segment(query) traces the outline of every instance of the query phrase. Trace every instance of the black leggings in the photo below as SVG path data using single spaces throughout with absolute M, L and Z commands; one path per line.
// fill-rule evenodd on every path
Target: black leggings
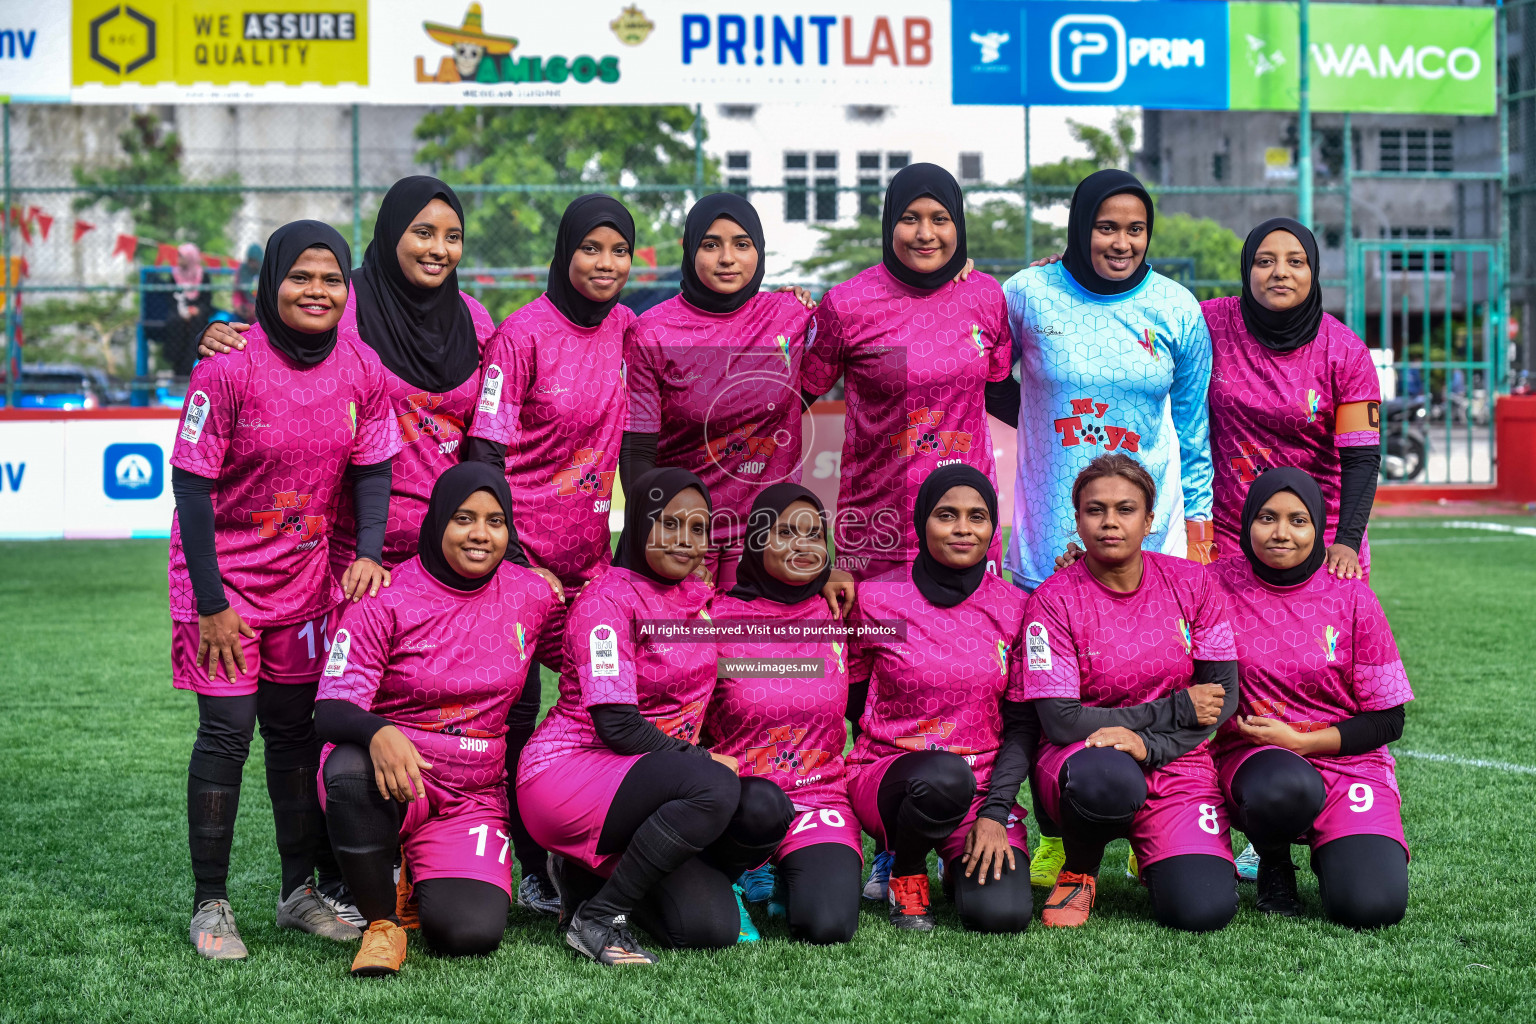
M 198 695 L 199 725 L 188 767 L 188 810 L 189 844 L 195 884 L 194 907 L 208 899 L 227 899 L 227 879 L 243 770 L 258 721 L 263 739 L 267 786 L 272 805 L 281 869 L 280 898 L 286 898 L 317 870 L 331 875 L 336 869 L 315 784 L 321 746 L 313 727 L 313 707 L 318 684 L 281 684 L 259 679 L 256 694 L 227 697 Z
M 1148 799 L 1145 774 L 1130 754 L 1110 748 L 1085 748 L 1067 758 L 1060 772 L 1059 820 L 1066 858 L 1063 870 L 1096 876 L 1108 841 L 1128 836 L 1136 813 Z M 1219 930 L 1234 917 L 1237 905 L 1236 877 L 1231 863 L 1224 858 L 1204 853 L 1172 856 L 1142 867 L 1141 873 L 1151 895 L 1155 919 L 1166 927 L 1195 932 Z
M 567 913 L 585 901 L 592 917 L 631 914 L 662 945 L 674 948 L 722 948 L 737 943 L 740 921 L 732 885 L 741 872 L 766 861 L 786 833 L 793 817 L 793 805 L 778 786 L 763 779 L 740 779 L 718 762 L 684 752 L 652 752 L 641 757 L 628 771 L 609 808 L 597 847 L 598 854 L 624 853 L 607 882 L 567 861 L 562 874 L 562 899 L 571 898 Z
M 858 924 L 862 867 L 860 853 L 841 843 L 820 843 L 798 849 L 784 857 L 777 865 L 779 876 L 786 890 L 788 921 L 792 937 L 800 941 L 821 945 L 843 943 L 852 939 Z
M 509 710 L 506 722 L 506 769 L 509 816 L 509 828 L 513 850 L 523 879 L 532 874 L 545 875 L 547 853 L 526 829 L 519 811 L 516 782 L 520 757 L 536 726 L 541 702 L 540 663 L 535 659 L 531 663 L 520 699 Z
M 974 774 L 961 756 L 947 751 L 922 751 L 900 755 L 882 776 L 876 800 L 888 845 L 893 853 L 892 875 L 897 876 L 926 873 L 926 853 L 951 836 L 967 817 L 977 786 Z M 983 886 L 979 874 L 966 879 L 961 857 L 946 863 L 946 887 L 951 893 L 963 926 L 972 931 L 1004 933 L 1023 931 L 1032 917 L 1032 896 L 1028 876 L 1028 852 L 1015 849 L 1015 867 L 1004 867 L 1002 879 L 989 878 Z
M 353 743 L 335 746 L 325 763 L 327 810 L 336 855 L 359 910 L 368 921 L 396 920 L 396 891 L 392 872 L 400 849 L 399 833 L 407 806 L 380 793 L 375 780 L 374 767 L 368 752 Z M 473 878 L 436 878 L 417 882 L 414 887 L 423 938 L 434 952 L 446 956 L 484 955 L 496 950 L 502 939 L 510 898 L 499 886 Z
M 1250 755 L 1234 775 L 1231 792 L 1235 824 L 1249 837 L 1262 859 L 1289 860 L 1291 843 L 1303 840 L 1326 801 L 1326 786 L 1319 771 L 1304 758 L 1288 750 L 1266 749 Z M 1405 915 L 1408 891 L 1407 853 L 1395 839 L 1379 835 L 1358 835 L 1339 838 L 1313 849 L 1312 866 L 1317 876 L 1325 914 L 1335 922 L 1358 930 L 1396 924 Z

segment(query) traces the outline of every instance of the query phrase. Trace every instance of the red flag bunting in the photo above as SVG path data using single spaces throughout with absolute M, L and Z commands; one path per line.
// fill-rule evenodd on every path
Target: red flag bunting
M 130 261 L 134 259 L 139 240 L 136 236 L 125 234 L 118 234 L 112 254 L 114 256 L 121 255 Z
M 201 258 L 204 265 L 211 269 L 222 269 L 223 265 L 223 260 L 217 256 L 207 254 L 203 254 Z
M 30 221 L 24 212 L 19 207 L 13 206 L 10 211 L 12 223 L 21 233 L 26 243 L 30 244 L 32 240 Z
M 641 261 L 653 268 L 657 268 L 657 254 L 655 246 L 649 246 L 636 251 L 635 255 L 639 257 Z
M 44 241 L 48 240 L 51 226 L 55 219 L 34 205 L 28 212 L 29 217 L 34 220 Z
M 490 275 L 476 275 L 473 280 L 478 284 L 490 286 L 496 283 L 495 277 Z
M 166 265 L 175 266 L 178 261 L 177 245 L 169 243 L 158 243 L 155 261 L 155 266 Z
M 83 235 L 95 229 L 96 225 L 80 220 L 75 220 L 73 228 L 73 242 L 78 244 Z

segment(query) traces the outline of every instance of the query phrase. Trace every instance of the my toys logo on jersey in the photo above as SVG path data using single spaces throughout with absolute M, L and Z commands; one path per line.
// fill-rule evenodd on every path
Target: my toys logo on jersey
M 593 512 L 609 512 L 614 479 L 617 471 L 599 469 L 600 461 L 604 452 L 588 446 L 575 452 L 569 465 L 555 474 L 552 483 L 559 497 L 590 497 L 594 499 Z
M 1244 441 L 1239 443 L 1240 456 L 1230 459 L 1230 466 L 1239 473 L 1241 481 L 1246 484 L 1253 484 L 1259 474 L 1269 467 L 1269 462 L 1273 449 Z
M 412 444 L 425 436 L 437 445 L 442 454 L 452 454 L 459 447 L 463 434 L 463 422 L 455 416 L 433 411 L 445 400 L 445 396 L 422 392 L 409 395 L 406 400 L 408 410 L 396 417 L 405 443 Z
M 747 748 L 741 760 L 746 775 L 767 775 L 777 772 L 793 772 L 800 777 L 804 777 L 817 769 L 833 756 L 827 751 L 816 749 L 800 750 L 799 746 L 808 733 L 808 729 L 794 726 L 784 726 L 765 729 L 767 742 L 763 745 Z
M 1317 732 L 1331 727 L 1332 723 L 1306 720 L 1290 721 L 1286 716 L 1288 705 L 1285 701 L 1260 698 L 1251 701 L 1251 712 L 1254 716 L 1284 722 L 1298 732 L 1304 733 Z
M 699 450 L 705 451 L 711 462 L 724 468 L 727 460 L 741 458 L 741 462 L 730 470 L 733 474 L 750 475 L 761 475 L 767 467 L 767 460 L 779 449 L 779 443 L 773 436 L 756 436 L 752 433 L 760 425 L 754 421 L 731 431 L 700 446 Z
M 976 752 L 972 747 L 946 745 L 943 741 L 949 738 L 956 727 L 956 723 L 943 721 L 937 719 L 919 720 L 915 735 L 895 738 L 894 743 L 898 746 L 909 751 L 940 750 L 965 755 L 972 755 Z
M 436 70 L 430 74 L 426 70 L 426 56 L 415 57 L 415 82 L 453 83 L 470 82 L 488 85 L 515 84 L 560 84 L 570 81 L 584 84 L 595 81 L 610 84 L 618 82 L 620 75 L 618 56 L 565 55 L 547 56 L 521 53 L 519 37 L 486 31 L 481 3 L 470 3 L 460 25 L 424 21 L 422 26 L 428 38 L 451 49 L 451 56 L 441 56 Z
M 302 512 L 310 503 L 312 495 L 291 491 L 275 493 L 273 500 L 273 508 L 251 512 L 251 520 L 256 526 L 257 535 L 264 539 L 282 536 L 299 539 L 297 550 L 307 550 L 314 547 L 325 533 L 325 517 L 321 515 L 310 515 Z
M 688 703 L 678 710 L 676 714 L 659 718 L 655 721 L 656 727 L 669 736 L 694 743 L 698 733 L 698 719 L 703 714 L 704 702 L 695 700 Z
M 937 455 L 942 458 L 971 452 L 972 434 L 965 431 L 938 429 L 945 416 L 945 412 L 924 407 L 908 415 L 908 426 L 900 432 L 889 436 L 888 441 L 897 451 L 898 458 L 907 458 L 916 455 Z M 948 464 L 940 461 L 939 466 Z
M 1105 453 L 1120 450 L 1131 452 L 1139 451 L 1140 435 L 1120 425 L 1105 421 L 1112 404 L 1088 397 L 1071 399 L 1071 415 L 1054 420 L 1055 429 L 1061 437 L 1061 447 L 1071 447 L 1083 444 L 1102 446 Z

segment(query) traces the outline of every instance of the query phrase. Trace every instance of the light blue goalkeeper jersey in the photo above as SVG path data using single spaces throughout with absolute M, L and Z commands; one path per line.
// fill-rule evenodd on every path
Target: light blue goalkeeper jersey
M 1012 533 L 1004 565 L 1031 590 L 1052 574 L 1055 559 L 1077 535 L 1070 490 L 1077 475 L 1097 455 L 1121 450 L 1143 463 L 1157 486 L 1154 527 L 1143 548 L 1180 556 L 1186 553 L 1184 519 L 1211 519 L 1212 480 L 1207 401 L 1212 359 L 1211 337 L 1196 298 L 1184 287 L 1152 271 L 1132 292 L 1108 296 L 1085 291 L 1059 263 L 1022 270 L 1004 285 L 1016 352 L 1021 360 L 1021 398 Z

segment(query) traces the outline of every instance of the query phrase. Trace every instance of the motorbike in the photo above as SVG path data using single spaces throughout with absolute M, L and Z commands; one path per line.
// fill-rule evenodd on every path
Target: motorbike
M 1424 397 L 1399 397 L 1382 402 L 1380 408 L 1383 439 L 1383 454 L 1380 473 L 1384 479 L 1399 482 L 1412 481 L 1427 471 L 1428 436 L 1425 430 L 1428 418 L 1427 401 Z

